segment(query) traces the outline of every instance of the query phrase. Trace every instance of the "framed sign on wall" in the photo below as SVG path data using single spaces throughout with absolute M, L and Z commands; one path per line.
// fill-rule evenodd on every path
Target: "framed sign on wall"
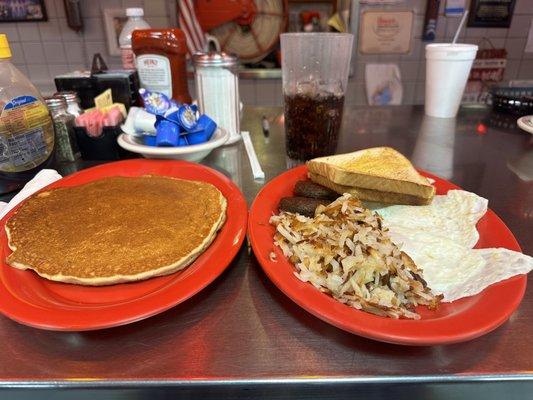
M 409 53 L 411 47 L 413 20 L 413 11 L 367 10 L 362 13 L 361 17 L 359 37 L 359 52 L 362 54 L 404 54 Z
M 44 0 L 2 0 L 0 3 L 0 22 L 25 22 L 46 21 L 48 20 Z
M 125 9 L 103 9 L 104 25 L 108 51 L 111 56 L 119 56 L 121 55 L 119 42 L 118 39 L 121 32 L 128 18 L 126 15 Z
M 510 26 L 516 0 L 471 0 L 470 9 L 467 27 L 484 27 L 507 28 Z

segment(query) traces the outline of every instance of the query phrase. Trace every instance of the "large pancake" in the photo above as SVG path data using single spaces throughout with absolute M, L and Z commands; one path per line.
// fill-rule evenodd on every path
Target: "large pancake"
M 226 200 L 217 188 L 209 183 L 156 176 L 138 177 L 110 177 L 79 186 L 53 189 L 39 193 L 28 199 L 6 223 L 9 245 L 13 252 L 6 260 L 9 265 L 21 269 L 32 269 L 41 276 L 50 280 L 87 285 L 106 285 L 130 281 L 135 281 L 172 273 L 184 268 L 197 258 L 211 243 L 225 220 Z

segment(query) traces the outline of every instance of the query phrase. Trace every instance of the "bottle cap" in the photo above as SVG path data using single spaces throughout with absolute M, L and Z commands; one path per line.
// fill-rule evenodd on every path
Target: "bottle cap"
M 144 12 L 143 8 L 127 8 L 126 11 L 126 16 L 131 17 L 140 17 L 144 16 Z
M 6 34 L 0 34 L 0 58 L 11 58 L 12 56 L 7 36 Z

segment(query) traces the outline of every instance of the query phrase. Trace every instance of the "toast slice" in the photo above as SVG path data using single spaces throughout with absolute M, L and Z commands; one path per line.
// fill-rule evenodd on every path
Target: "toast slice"
M 345 154 L 317 158 L 307 162 L 309 172 L 323 177 L 335 184 L 347 187 L 354 187 L 359 189 L 368 189 L 381 192 L 395 193 L 423 198 L 429 202 L 435 194 L 435 189 L 426 178 L 419 174 L 408 159 L 397 151 L 389 147 L 376 147 Z
M 416 205 L 426 205 L 431 203 L 432 197 L 427 198 L 406 194 L 390 192 L 385 192 L 372 189 L 353 187 L 341 185 L 332 182 L 320 175 L 309 173 L 309 178 L 314 182 L 335 191 L 341 195 L 345 193 L 348 193 L 356 197 L 362 201 L 368 201 L 382 203 L 393 204 Z

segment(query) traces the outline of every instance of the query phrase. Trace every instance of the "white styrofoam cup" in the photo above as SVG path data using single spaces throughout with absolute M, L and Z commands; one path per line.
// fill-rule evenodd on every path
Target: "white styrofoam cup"
M 429 116 L 443 118 L 454 118 L 457 114 L 470 71 L 477 52 L 478 46 L 471 44 L 462 44 L 440 43 L 438 44 L 428 44 L 425 49 L 426 65 L 425 106 L 425 113 Z

